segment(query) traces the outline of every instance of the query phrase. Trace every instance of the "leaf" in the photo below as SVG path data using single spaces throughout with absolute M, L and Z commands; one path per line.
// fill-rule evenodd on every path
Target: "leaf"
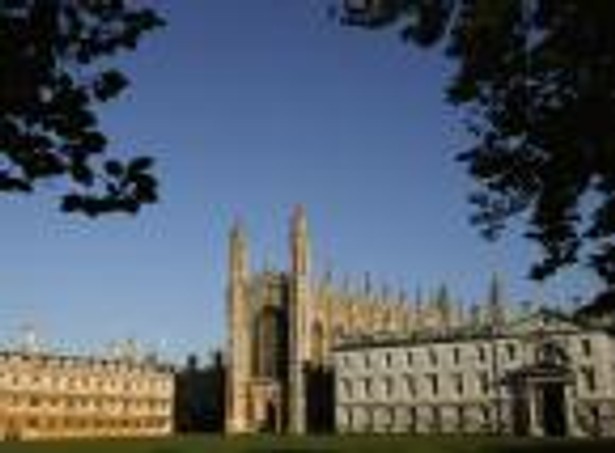
M 122 163 L 116 160 L 108 160 L 105 164 L 104 166 L 106 173 L 117 178 L 119 178 L 123 175 L 125 171 L 124 167 Z

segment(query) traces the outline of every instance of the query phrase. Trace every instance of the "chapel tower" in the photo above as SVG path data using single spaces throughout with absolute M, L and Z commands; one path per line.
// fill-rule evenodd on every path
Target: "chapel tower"
M 288 359 L 289 387 L 288 411 L 289 417 L 289 432 L 300 434 L 306 432 L 306 378 L 305 371 L 309 356 L 310 345 L 309 330 L 311 316 L 310 303 L 310 289 L 309 285 L 310 273 L 310 251 L 306 215 L 303 206 L 296 206 L 291 218 L 290 235 L 290 253 L 289 310 L 289 355 Z
M 229 357 L 227 370 L 226 399 L 226 431 L 232 433 L 246 432 L 250 430 L 250 420 L 249 411 L 250 403 L 249 384 L 251 376 L 251 363 L 250 318 L 247 287 L 249 278 L 247 242 L 241 226 L 237 221 L 230 232 L 229 269 L 229 282 L 227 290 L 228 349 Z

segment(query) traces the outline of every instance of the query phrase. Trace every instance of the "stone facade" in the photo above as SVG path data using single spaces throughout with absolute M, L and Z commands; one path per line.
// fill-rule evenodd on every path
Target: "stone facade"
M 367 335 L 378 332 L 401 333 L 414 331 L 420 326 L 427 328 L 449 329 L 461 324 L 463 315 L 458 304 L 451 302 L 445 287 L 423 304 L 418 296 L 411 303 L 402 291 L 394 292 L 387 287 L 374 288 L 368 275 L 358 284 L 352 285 L 347 281 L 338 286 L 327 273 L 321 278 L 314 278 L 311 267 L 310 246 L 306 215 L 302 207 L 297 207 L 291 216 L 289 241 L 290 257 L 289 269 L 285 271 L 264 270 L 254 273 L 250 271 L 247 239 L 241 225 L 235 224 L 230 235 L 229 281 L 227 295 L 228 343 L 227 347 L 228 367 L 226 386 L 226 431 L 230 433 L 267 431 L 300 433 L 315 429 L 327 416 L 328 409 L 333 420 L 333 402 L 324 401 L 321 396 L 327 393 L 326 382 L 332 371 L 332 350 L 338 340 L 349 335 Z
M 615 339 L 609 332 L 551 310 L 535 309 L 512 317 L 490 317 L 446 331 L 417 331 L 411 334 L 395 335 L 386 334 L 348 337 L 335 348 L 336 428 L 340 432 L 487 433 L 542 436 L 549 435 L 594 436 L 615 434 Z
M 159 364 L 152 360 L 138 360 L 126 357 L 73 356 L 26 350 L 9 350 L 0 352 L 0 439 L 30 439 L 53 438 L 163 436 L 173 432 L 173 373 L 170 367 Z

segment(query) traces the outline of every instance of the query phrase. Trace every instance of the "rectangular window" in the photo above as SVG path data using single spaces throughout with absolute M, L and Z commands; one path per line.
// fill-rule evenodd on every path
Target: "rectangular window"
M 481 362 L 485 362 L 486 358 L 486 354 L 485 347 L 481 345 L 480 344 L 477 348 L 477 350 L 478 360 Z
M 464 391 L 464 386 L 463 375 L 460 373 L 454 375 L 453 379 L 456 393 L 459 395 L 463 395 Z
M 372 396 L 372 383 L 370 378 L 365 378 L 364 381 L 364 392 L 365 396 L 369 398 L 370 397 Z
M 416 385 L 414 377 L 410 375 L 406 375 L 405 374 L 404 379 L 406 394 L 412 397 L 416 397 Z
M 384 355 L 385 366 L 386 368 L 390 368 L 392 364 L 392 354 L 388 352 L 387 351 Z
M 592 354 L 591 341 L 589 338 L 583 338 L 581 341 L 583 355 L 587 357 L 591 355 Z
M 348 398 L 352 398 L 352 381 L 349 379 L 343 379 L 342 382 L 343 391 L 344 395 Z
M 509 342 L 506 346 L 506 347 L 508 358 L 511 361 L 516 359 L 516 348 L 514 344 L 510 343 Z
M 439 393 L 439 384 L 438 375 L 434 374 L 432 374 L 427 376 L 430 383 L 431 389 L 431 393 L 436 397 Z
M 478 374 L 479 382 L 480 392 L 484 394 L 490 393 L 489 392 L 489 380 L 488 373 L 486 372 L 481 372 Z
M 364 358 L 364 362 L 365 368 L 369 369 L 371 367 L 371 363 L 370 356 L 369 352 L 365 354 Z
M 393 378 L 391 377 L 385 377 L 383 381 L 384 385 L 384 393 L 385 397 L 390 397 L 393 395 L 394 385 Z
M 481 406 L 482 420 L 485 424 L 488 424 L 490 420 L 490 410 L 488 406 Z
M 342 360 L 343 364 L 344 367 L 349 368 L 350 368 L 351 361 L 351 357 L 348 355 L 344 355 Z
M 588 392 L 594 392 L 596 389 L 596 380 L 595 373 L 594 369 L 590 367 L 587 367 L 582 370 L 585 386 Z
M 460 362 L 461 352 L 459 347 L 454 347 L 453 350 L 453 360 L 454 364 L 459 364 Z
M 438 358 L 437 351 L 434 349 L 430 349 L 429 352 L 429 358 L 431 365 L 435 365 L 434 366 L 438 364 Z
M 413 362 L 413 355 L 412 351 L 408 351 L 406 355 L 406 361 L 408 366 L 412 366 Z

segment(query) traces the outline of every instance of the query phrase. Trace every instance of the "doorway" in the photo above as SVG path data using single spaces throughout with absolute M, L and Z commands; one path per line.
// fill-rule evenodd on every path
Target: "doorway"
M 565 400 L 565 393 L 564 384 L 560 382 L 550 382 L 541 385 L 542 396 L 542 405 L 543 427 L 545 435 L 550 436 L 565 436 L 567 432 L 566 407 Z

